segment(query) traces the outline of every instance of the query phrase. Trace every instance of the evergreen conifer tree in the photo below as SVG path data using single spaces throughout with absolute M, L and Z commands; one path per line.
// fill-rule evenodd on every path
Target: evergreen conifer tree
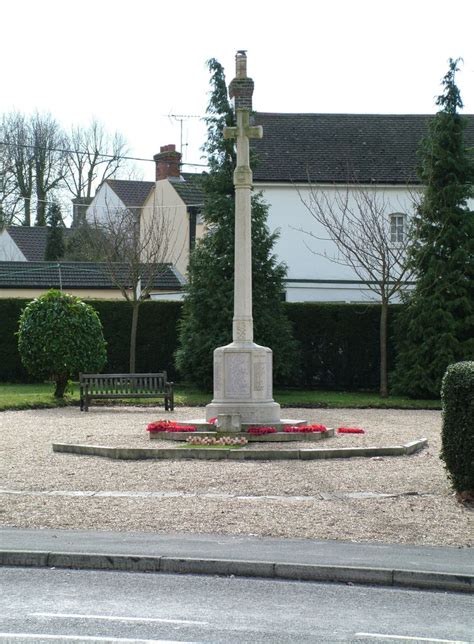
M 212 386 L 213 350 L 232 341 L 234 252 L 234 195 L 233 176 L 236 160 L 233 141 L 223 139 L 223 127 L 235 125 L 235 116 L 227 96 L 227 89 L 223 67 L 214 58 L 207 63 L 211 74 L 211 92 L 207 119 L 208 139 L 203 148 L 208 157 L 209 173 L 203 174 L 202 185 L 205 195 L 204 220 L 209 230 L 203 239 L 198 242 L 191 256 L 188 272 L 188 283 L 179 335 L 179 346 L 176 356 L 177 366 L 183 378 L 208 389 Z M 266 224 L 268 207 L 259 193 L 252 194 L 252 247 L 253 313 L 255 342 L 273 349 L 274 379 L 287 383 L 296 375 L 298 352 L 284 308 L 282 297 L 286 267 L 278 262 L 272 250 L 278 235 L 270 232 Z
M 416 278 L 416 287 L 409 296 L 403 311 L 398 317 L 399 333 L 398 360 L 394 379 L 397 391 L 413 397 L 436 397 L 440 395 L 441 380 L 448 364 L 462 360 L 472 360 L 474 356 L 474 214 L 468 207 L 468 199 L 473 196 L 474 162 L 465 146 L 463 135 L 466 123 L 458 111 L 462 104 L 459 90 L 455 83 L 455 74 L 458 69 L 458 60 L 450 60 L 449 69 L 442 82 L 444 90 L 437 100 L 440 110 L 431 121 L 428 134 L 421 144 L 419 176 L 425 188 L 414 219 L 413 236 L 408 257 Z
M 63 233 L 64 227 L 60 206 L 57 202 L 52 202 L 48 210 L 47 217 L 47 222 L 49 226 L 45 254 L 45 261 L 53 261 L 62 259 L 65 252 L 65 246 Z

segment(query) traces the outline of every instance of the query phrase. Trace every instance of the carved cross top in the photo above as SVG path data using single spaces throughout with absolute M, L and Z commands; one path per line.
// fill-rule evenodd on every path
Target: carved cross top
M 255 138 L 259 139 L 263 137 L 263 130 L 262 126 L 250 126 L 249 121 L 249 112 L 246 110 L 238 110 L 237 117 L 238 123 L 236 127 L 224 127 L 223 135 L 225 139 L 240 138 L 240 137 Z

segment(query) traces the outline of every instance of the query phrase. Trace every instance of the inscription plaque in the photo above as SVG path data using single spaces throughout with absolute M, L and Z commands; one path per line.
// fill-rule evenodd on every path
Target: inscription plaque
M 250 353 L 246 352 L 238 353 L 231 352 L 225 354 L 225 395 L 231 397 L 249 397 L 251 392 L 250 381 Z

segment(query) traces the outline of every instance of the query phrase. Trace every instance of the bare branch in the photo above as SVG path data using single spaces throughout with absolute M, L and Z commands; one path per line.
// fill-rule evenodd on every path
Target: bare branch
M 128 147 L 124 137 L 116 131 L 113 135 L 108 134 L 101 123 L 93 119 L 87 128 L 76 126 L 72 128 L 69 140 L 70 151 L 67 158 L 67 172 L 65 176 L 65 182 L 70 192 L 77 198 L 85 197 L 90 199 L 94 188 L 98 189 L 103 182 L 116 176 L 119 170 L 125 166 L 126 162 L 123 157 L 128 154 Z
M 130 350 L 130 372 L 135 370 L 135 345 L 139 306 L 156 286 L 159 275 L 167 271 L 171 259 L 175 263 L 180 255 L 176 246 L 180 237 L 174 229 L 175 218 L 169 210 L 156 203 L 156 195 L 155 202 L 145 210 L 121 208 L 107 202 L 106 198 L 104 207 L 90 213 L 91 242 L 95 247 L 95 254 L 101 257 L 105 264 L 108 275 L 113 283 L 132 306 L 133 311 Z
M 406 287 L 409 271 L 406 260 L 409 238 L 406 230 L 402 238 L 392 242 L 391 227 L 391 215 L 395 215 L 392 204 L 384 190 L 377 186 L 364 187 L 351 180 L 346 187 L 333 186 L 330 190 L 316 187 L 309 182 L 310 190 L 307 196 L 298 190 L 300 199 L 318 225 L 322 227 L 337 250 L 337 257 L 324 256 L 335 263 L 350 267 L 365 286 L 379 297 L 381 302 L 380 333 L 380 392 L 382 396 L 388 395 L 387 354 L 387 329 L 388 305 L 391 299 Z M 312 239 L 321 239 L 319 233 L 299 229 Z M 322 254 L 306 245 L 314 254 Z

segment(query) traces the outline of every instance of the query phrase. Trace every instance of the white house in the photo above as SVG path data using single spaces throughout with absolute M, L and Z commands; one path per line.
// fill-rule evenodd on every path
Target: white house
M 199 182 L 200 175 L 191 173 L 181 173 L 181 154 L 176 151 L 174 145 L 161 146 L 160 152 L 154 156 L 156 166 L 155 181 L 106 180 L 99 189 L 86 211 L 86 220 L 101 223 L 118 216 L 122 213 L 135 214 L 140 221 L 140 231 L 143 238 L 153 234 L 160 235 L 164 247 L 160 261 L 170 262 L 183 277 L 186 273 L 191 249 L 198 238 L 204 234 L 204 228 L 200 215 L 204 198 Z M 158 298 L 159 293 L 151 296 Z
M 364 302 L 376 300 L 376 295 L 360 280 L 352 269 L 330 260 L 338 257 L 335 245 L 328 238 L 327 232 L 315 220 L 306 206 L 314 196 L 324 203 L 335 203 L 335 197 L 347 198 L 353 206 L 357 194 L 363 193 L 378 201 L 383 214 L 391 243 L 396 244 L 404 234 L 408 218 L 413 214 L 415 194 L 422 188 L 416 173 L 417 151 L 432 116 L 420 115 L 308 114 L 257 113 L 253 116 L 255 124 L 263 125 L 263 138 L 251 143 L 257 159 L 253 174 L 255 187 L 261 191 L 269 206 L 268 227 L 281 233 L 275 248 L 279 259 L 288 265 L 286 297 L 289 301 Z M 465 142 L 474 144 L 474 116 L 469 116 Z M 301 231 L 311 231 L 312 237 Z

